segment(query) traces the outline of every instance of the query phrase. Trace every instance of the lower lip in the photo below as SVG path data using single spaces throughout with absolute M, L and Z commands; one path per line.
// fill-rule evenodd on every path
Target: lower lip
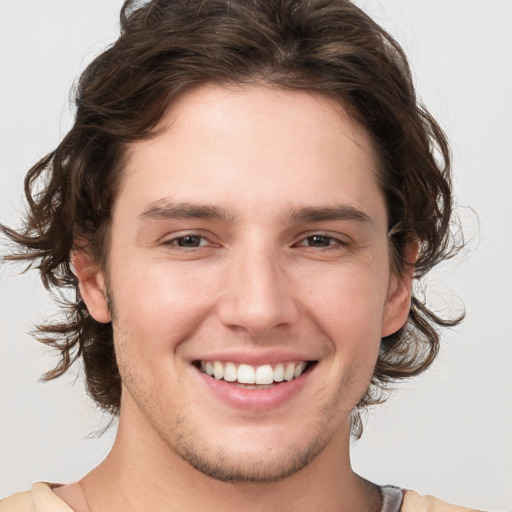
M 265 411 L 277 408 L 289 401 L 301 391 L 313 370 L 313 368 L 304 373 L 299 377 L 288 382 L 283 382 L 264 389 L 238 387 L 236 384 L 229 383 L 223 380 L 218 380 L 205 374 L 199 370 L 197 370 L 202 380 L 212 393 L 216 395 L 219 399 L 231 406 L 240 409 L 250 411 Z

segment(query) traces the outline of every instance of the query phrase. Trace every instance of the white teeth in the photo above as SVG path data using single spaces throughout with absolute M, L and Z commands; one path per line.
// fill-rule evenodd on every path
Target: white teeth
M 305 363 L 299 363 L 295 368 L 294 374 L 294 378 L 298 378 L 301 375 L 305 368 Z
M 293 363 L 289 363 L 286 368 L 284 372 L 284 378 L 286 381 L 290 381 L 294 378 L 295 370 L 295 364 Z
M 216 360 L 213 364 L 213 374 L 215 378 L 219 380 L 223 378 L 223 366 L 221 362 L 217 361 Z
M 238 368 L 237 377 L 238 382 L 244 384 L 255 384 L 255 371 L 253 367 L 245 364 L 241 364 Z
M 234 362 L 208 361 L 201 361 L 200 367 L 202 371 L 218 380 L 223 379 L 228 382 L 233 382 L 237 381 L 239 384 L 264 386 L 273 384 L 275 382 L 290 381 L 301 376 L 306 367 L 306 362 L 302 361 L 298 362 L 290 362 L 286 364 L 279 363 L 274 367 L 269 364 L 254 367 L 245 363 L 237 366 Z
M 282 382 L 284 379 L 284 368 L 283 364 L 280 363 L 275 367 L 274 372 L 274 381 L 277 382 Z
M 227 363 L 224 368 L 224 380 L 229 381 L 227 382 L 232 382 L 237 380 L 237 371 L 236 366 L 232 363 Z
M 258 366 L 255 373 L 255 384 L 272 384 L 274 377 L 274 373 L 271 365 Z

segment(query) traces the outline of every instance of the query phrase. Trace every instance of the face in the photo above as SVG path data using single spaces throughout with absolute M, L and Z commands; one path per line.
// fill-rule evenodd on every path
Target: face
M 157 137 L 131 145 L 113 215 L 108 269 L 108 294 L 112 303 L 115 347 L 123 385 L 121 420 L 129 428 L 143 430 L 146 439 L 158 439 L 169 450 L 208 475 L 224 480 L 267 481 L 289 476 L 348 436 L 351 412 L 369 386 L 381 338 L 401 328 L 408 314 L 409 286 L 390 272 L 385 201 L 375 177 L 377 171 L 372 146 L 365 132 L 351 121 L 338 102 L 318 95 L 253 86 L 233 89 L 210 85 L 187 92 L 166 114 Z M 110 319 L 104 294 L 106 276 L 99 273 L 82 279 L 82 292 L 92 315 L 102 322 Z

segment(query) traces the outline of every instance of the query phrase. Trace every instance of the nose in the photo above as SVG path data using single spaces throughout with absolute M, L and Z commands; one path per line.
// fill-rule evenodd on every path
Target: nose
M 265 335 L 275 328 L 280 326 L 291 325 L 298 317 L 297 305 L 292 292 L 292 284 L 287 270 L 272 252 L 254 251 L 244 251 L 230 259 L 222 287 L 223 291 L 221 300 L 218 306 L 218 313 L 222 322 L 228 327 L 244 331 L 254 336 Z

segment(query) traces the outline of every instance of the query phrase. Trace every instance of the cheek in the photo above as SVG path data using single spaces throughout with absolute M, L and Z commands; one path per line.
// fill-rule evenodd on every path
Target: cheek
M 213 303 L 212 284 L 206 277 L 194 272 L 170 269 L 164 265 L 147 266 L 147 261 L 145 265 L 141 265 L 136 271 L 125 265 L 125 271 L 129 277 L 113 274 L 111 285 L 113 295 L 112 299 L 115 316 L 114 325 L 122 326 L 122 338 L 138 340 L 141 349 L 151 345 L 153 351 L 159 349 L 167 351 L 193 332 L 207 315 Z
M 361 269 L 342 269 L 337 272 L 316 276 L 314 287 L 310 287 L 306 295 L 311 311 L 316 311 L 315 315 L 329 331 L 346 335 L 351 338 L 357 333 L 375 333 L 380 339 L 380 331 L 387 294 L 387 277 L 374 272 L 372 268 Z
M 332 375 L 332 382 L 339 382 L 340 375 L 344 382 L 343 387 L 352 384 L 356 390 L 365 389 L 371 378 L 378 357 L 381 339 L 381 331 L 385 300 L 387 293 L 387 278 L 371 268 L 361 268 L 356 272 L 341 272 L 321 280 L 319 276 L 314 291 L 310 290 L 308 308 L 310 317 L 314 319 L 327 344 L 326 351 L 335 362 L 331 367 Z

